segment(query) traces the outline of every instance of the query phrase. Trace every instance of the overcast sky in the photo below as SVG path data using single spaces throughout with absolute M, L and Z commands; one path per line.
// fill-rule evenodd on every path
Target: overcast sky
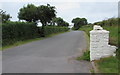
M 71 24 L 71 20 L 74 18 L 78 17 L 83 18 L 87 18 L 88 22 L 92 22 L 91 23 L 103 20 L 108 18 L 117 17 L 118 15 L 118 2 L 112 2 L 114 1 L 108 2 L 98 2 L 94 1 L 90 2 L 85 1 L 87 2 L 74 1 L 70 1 L 64 2 L 65 1 L 58 2 L 52 1 L 48 2 L 44 1 L 34 2 L 13 2 L 15 1 L 11 2 L 7 2 L 8 1 L 4 2 L 1 2 L 1 6 L 0 4 L 1 9 L 2 9 L 12 16 L 12 20 L 11 18 L 12 21 L 16 21 L 18 20 L 17 16 L 20 8 L 23 8 L 21 7 L 25 6 L 29 3 L 31 3 L 37 6 L 42 5 L 46 5 L 47 3 L 51 5 L 51 6 L 55 6 L 56 8 L 57 13 L 57 17 L 62 17 L 63 19 Z

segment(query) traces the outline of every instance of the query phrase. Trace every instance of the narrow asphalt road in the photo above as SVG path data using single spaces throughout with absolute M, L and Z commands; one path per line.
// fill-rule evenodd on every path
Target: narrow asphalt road
M 76 61 L 74 58 L 75 56 L 83 54 L 82 53 L 82 49 L 83 51 L 86 47 L 86 42 L 84 37 L 84 33 L 81 31 L 72 31 L 68 32 L 47 38 L 42 40 L 36 41 L 19 46 L 13 48 L 9 48 L 9 49 L 3 51 L 2 56 L 2 72 L 5 73 L 89 73 L 89 72 L 91 65 L 89 62 L 83 61 Z

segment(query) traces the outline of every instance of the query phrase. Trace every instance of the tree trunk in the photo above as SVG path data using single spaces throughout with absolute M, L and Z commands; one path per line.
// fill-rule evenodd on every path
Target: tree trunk
M 41 37 L 45 37 L 45 32 L 44 34 L 45 30 L 44 29 L 45 25 L 43 23 L 41 30 Z

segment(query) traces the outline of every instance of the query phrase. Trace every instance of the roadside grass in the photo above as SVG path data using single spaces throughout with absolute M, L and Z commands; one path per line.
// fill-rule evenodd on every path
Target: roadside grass
M 118 73 L 118 59 L 116 57 L 110 56 L 112 57 L 103 58 L 98 61 L 95 61 L 95 62 L 98 66 L 99 71 L 101 72 L 99 73 Z
M 55 33 L 48 35 L 47 35 L 44 37 L 43 37 L 32 39 L 21 41 L 17 41 L 16 43 L 9 45 L 4 46 L 0 48 L 0 50 L 4 50 L 9 48 L 14 47 L 25 44 L 35 41 L 42 40 L 46 38 L 48 38 L 62 33 L 66 33 L 64 32 L 58 32 L 60 33 Z M 67 32 L 69 32 L 68 30 Z
M 90 61 L 90 51 L 88 50 L 84 52 L 82 56 L 76 58 L 76 60 L 83 60 Z
M 79 56 L 75 59 L 79 61 L 82 60 L 90 61 L 90 53 L 89 48 L 90 42 L 89 44 L 90 40 L 89 37 L 84 31 L 84 36 L 86 41 L 87 47 L 83 52 L 83 55 L 81 56 Z
M 98 70 L 102 73 L 116 73 L 120 72 L 120 67 L 119 69 L 120 65 L 117 63 L 120 63 L 120 60 L 115 57 L 110 57 L 106 58 L 102 58 L 96 62 L 94 63 L 98 65 L 97 66 Z M 118 46 L 119 45 L 118 42 L 120 42 L 120 40 L 118 40 L 118 38 L 120 35 L 118 35 L 118 34 L 119 31 L 118 30 L 118 26 L 103 26 L 104 29 L 110 31 L 110 40 L 109 41 L 111 45 L 115 45 Z M 93 27 L 91 24 L 90 26 L 88 25 L 84 26 L 83 26 L 78 30 L 81 30 L 86 32 L 89 37 L 90 35 L 89 31 L 91 31 Z M 89 54 L 87 50 L 83 55 L 83 56 L 77 58 L 77 60 L 82 60 L 80 59 L 85 60 L 87 59 L 89 55 L 87 54 Z
M 118 46 L 118 40 L 119 42 L 118 37 L 118 26 L 117 25 L 115 26 L 103 26 L 103 28 L 109 31 L 110 31 L 110 36 L 108 37 L 110 37 L 109 41 L 111 45 L 115 45 Z
M 109 31 L 110 31 L 110 35 L 109 38 L 110 36 L 109 42 L 111 45 L 115 45 L 118 46 L 118 42 L 120 42 L 120 40 L 118 40 L 118 26 L 117 25 L 115 26 L 103 26 L 103 29 L 105 29 Z M 87 26 L 82 26 L 79 30 L 85 31 L 86 32 L 89 37 L 90 35 L 89 31 L 91 31 L 93 27 L 93 25 L 85 25 Z M 120 31 L 119 30 L 119 32 L 120 32 Z M 119 36 L 120 36 L 120 35 L 119 34 Z
M 89 49 L 90 43 L 89 44 L 90 40 L 89 38 L 90 34 L 89 36 L 89 31 L 92 30 L 92 26 L 90 25 L 85 25 L 87 26 L 83 26 L 78 30 L 84 31 L 84 35 L 87 45 L 87 47 L 82 56 L 77 57 L 76 60 L 83 60 L 90 61 L 90 53 Z
M 91 31 L 93 27 L 93 25 L 84 25 L 86 26 L 82 26 L 79 30 L 81 30 L 86 32 L 88 36 L 90 36 L 89 31 Z
M 0 49 L 4 50 L 8 48 L 14 47 L 17 46 L 31 42 L 39 40 L 42 40 L 44 38 L 34 38 L 36 39 L 32 39 L 21 41 L 17 41 L 16 43 L 9 45 L 4 46 Z

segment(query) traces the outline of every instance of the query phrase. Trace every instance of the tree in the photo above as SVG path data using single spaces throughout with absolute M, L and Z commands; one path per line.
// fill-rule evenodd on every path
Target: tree
M 64 22 L 63 25 L 67 27 L 69 26 L 69 23 L 68 22 Z
M 81 18 L 82 22 L 81 26 L 82 25 L 87 25 L 88 23 L 87 24 L 87 19 L 83 18 Z
M 10 18 L 12 18 L 8 13 L 7 15 L 5 10 L 4 12 L 1 8 L 0 10 L 0 14 L 2 19 L 3 24 L 4 23 L 7 21 L 10 21 Z
M 62 23 L 64 22 L 62 18 L 60 17 L 56 18 L 57 27 L 58 26 L 63 26 Z
M 56 19 L 56 17 L 52 19 L 52 23 L 53 25 L 57 24 L 57 26 L 69 26 L 69 22 L 68 24 L 67 22 L 62 19 L 64 18 L 58 17 Z
M 80 18 L 76 18 L 72 20 L 72 23 L 74 23 L 74 29 L 77 30 L 80 28 L 81 19 Z
M 21 8 L 18 14 L 18 18 L 21 20 L 24 20 L 29 22 L 33 22 L 37 23 L 39 20 L 42 24 L 42 29 L 43 35 L 41 36 L 44 36 L 44 26 L 46 26 L 48 22 L 49 24 L 53 17 L 54 18 L 56 15 L 56 11 L 54 6 L 50 6 L 49 4 L 45 5 L 41 5 L 37 7 L 36 6 L 32 4 L 28 4 L 27 7 L 23 6 L 25 7 Z
M 47 25 L 48 22 L 49 24 L 53 17 L 54 18 L 56 15 L 55 7 L 51 6 L 48 4 L 46 5 L 48 6 L 42 5 L 37 7 L 38 15 L 37 14 L 39 21 L 40 19 L 40 21 L 44 26 Z
M 56 15 L 56 11 L 54 6 L 50 6 L 48 3 L 47 6 L 43 5 L 37 7 L 38 14 L 38 18 L 42 24 L 42 33 L 43 31 L 42 35 L 44 38 L 44 26 L 46 26 L 48 22 L 49 24 L 50 22 Z
M 73 24 L 74 22 L 74 29 L 77 30 L 82 26 L 85 25 L 87 25 L 87 19 L 83 18 L 76 17 L 78 18 L 74 18 L 72 21 Z
M 38 18 L 37 15 L 38 17 L 37 11 L 37 7 L 36 6 L 32 4 L 28 4 L 25 8 L 25 6 L 19 10 L 18 16 L 19 20 L 24 20 L 28 22 L 35 22 L 35 24 L 38 20 Z

